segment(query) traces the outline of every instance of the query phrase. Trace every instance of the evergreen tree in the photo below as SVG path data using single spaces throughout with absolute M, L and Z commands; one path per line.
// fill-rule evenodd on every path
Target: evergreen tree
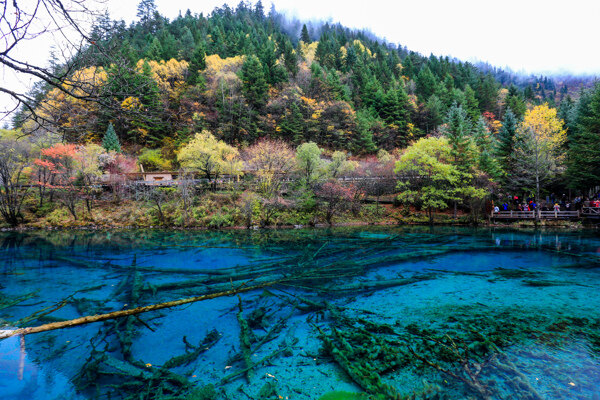
M 514 165 L 514 160 L 513 155 L 516 135 L 518 127 L 518 123 L 516 117 L 510 108 L 506 110 L 502 126 L 498 134 L 498 139 L 496 153 L 498 159 L 501 167 L 505 175 L 510 175 Z
M 369 154 L 374 153 L 377 149 L 373 139 L 373 135 L 370 129 L 370 121 L 372 118 L 367 111 L 362 110 L 357 113 L 357 121 L 358 129 L 353 151 L 358 154 Z
M 442 124 L 444 120 L 444 114 L 445 108 L 443 103 L 436 95 L 432 95 L 427 101 L 425 109 L 426 111 L 426 128 L 425 128 L 427 132 L 436 130 L 440 124 Z
M 260 60 L 256 56 L 252 55 L 246 58 L 240 73 L 240 78 L 242 82 L 242 91 L 249 104 L 258 109 L 262 108 L 266 103 L 267 98 L 268 86 L 263 67 Z
M 525 102 L 522 98 L 517 88 L 513 85 L 510 85 L 508 93 L 505 102 L 504 110 L 509 109 L 513 112 L 517 119 L 521 119 L 524 115 L 527 110 Z
M 121 147 L 117 136 L 112 123 L 109 124 L 102 141 L 102 146 L 106 151 L 110 151 L 121 152 Z
M 291 75 L 295 77 L 298 71 L 298 59 L 297 54 L 294 50 L 292 44 L 288 41 L 286 41 L 284 47 L 284 51 L 283 53 L 285 66 Z
M 417 92 L 422 99 L 427 99 L 436 92 L 437 83 L 435 77 L 429 68 L 430 67 L 424 66 L 420 71 L 417 77 L 416 82 L 417 88 Z
M 491 75 L 484 75 L 486 76 L 480 79 L 478 87 L 476 89 L 478 102 L 481 109 L 487 111 L 493 111 L 496 106 L 498 95 L 498 84 Z
M 300 40 L 306 44 L 310 44 L 311 42 L 310 36 L 307 27 L 305 23 L 302 28 L 300 39 Z
M 477 122 L 480 116 L 479 103 L 476 98 L 475 91 L 467 84 L 464 90 L 465 101 L 464 106 L 469 117 L 473 123 Z
M 398 89 L 391 89 L 383 96 L 383 100 L 380 111 L 380 115 L 387 124 L 397 126 L 399 131 L 405 131 L 409 119 L 408 106 L 408 98 L 405 91 L 401 87 Z
M 142 24 L 145 24 L 151 20 L 152 20 L 157 10 L 157 8 L 154 0 L 141 0 L 137 7 L 137 16 Z
M 590 93 L 584 93 L 580 98 L 577 110 L 577 120 L 576 131 L 570 134 L 567 164 L 567 177 L 569 187 L 582 190 L 592 188 L 600 185 L 600 146 L 597 144 L 600 143 L 600 84 L 596 84 L 594 90 Z
M 194 85 L 199 83 L 200 76 L 199 71 L 206 68 L 205 54 L 205 50 L 203 45 L 201 42 L 196 48 L 191 58 L 188 70 L 188 83 Z
M 469 148 L 471 141 L 471 125 L 468 116 L 462 107 L 455 104 L 448 110 L 447 121 L 447 126 L 444 132 L 452 148 L 451 153 L 454 159 L 454 163 L 457 169 L 465 171 L 471 168 L 471 158 L 472 154 L 468 153 L 473 149 Z
M 179 52 L 179 59 L 190 60 L 196 48 L 195 40 L 189 28 L 187 26 L 183 28 L 183 33 L 180 40 L 181 44 L 181 48 Z
M 256 3 L 254 11 L 255 15 L 260 19 L 258 20 L 263 20 L 265 17 L 264 11 L 264 7 L 261 0 L 260 0 Z
M 147 50 L 146 53 L 145 57 L 150 60 L 159 61 L 163 59 L 163 49 L 159 39 L 158 38 L 154 38 Z
M 501 174 L 500 166 L 494 156 L 495 142 L 493 137 L 491 134 L 483 117 L 480 116 L 473 128 L 473 137 L 479 151 L 478 164 L 479 169 L 493 179 L 499 178 Z
M 288 140 L 290 139 L 299 144 L 305 141 L 304 132 L 304 119 L 299 107 L 297 103 L 293 102 L 288 111 L 284 116 L 279 126 L 282 132 Z

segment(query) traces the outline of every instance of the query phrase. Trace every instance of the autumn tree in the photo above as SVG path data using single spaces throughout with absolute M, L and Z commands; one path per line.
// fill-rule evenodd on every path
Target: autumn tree
M 515 142 L 515 174 L 511 177 L 510 184 L 515 190 L 519 189 L 535 191 L 537 204 L 539 204 L 541 190 L 546 182 L 554 176 L 561 167 L 564 157 L 562 146 L 566 139 L 566 131 L 564 127 L 564 122 L 557 117 L 557 110 L 548 106 L 548 104 L 544 104 L 527 111 L 522 122 L 519 127 Z
M 333 178 L 337 178 L 342 176 L 356 169 L 357 162 L 349 161 L 345 152 L 339 151 L 334 151 L 331 157 L 331 160 L 326 164 L 325 169 L 327 175 Z
M 178 161 L 182 167 L 201 171 L 209 181 L 217 178 L 222 174 L 240 175 L 242 172 L 242 163 L 240 159 L 238 150 L 222 141 L 217 140 L 208 130 L 201 133 L 196 133 L 192 140 L 180 150 L 177 156 Z
M 67 209 L 76 221 L 78 219 L 77 208 L 77 203 L 81 195 L 81 191 L 76 182 L 77 178 L 77 163 L 78 161 L 77 146 L 73 144 L 65 144 L 59 143 L 51 147 L 41 151 L 41 157 L 34 161 L 37 166 L 47 168 L 53 176 L 51 183 L 47 183 L 57 194 L 60 201 Z
M 394 174 L 395 160 L 386 150 L 379 150 L 377 157 L 372 156 L 362 160 L 357 167 L 355 173 L 360 179 L 357 185 L 360 190 L 366 195 L 375 197 L 376 203 L 376 213 L 379 214 L 380 210 L 380 200 L 381 196 L 394 193 L 397 186 L 396 178 Z
M 332 226 L 334 216 L 344 210 L 348 209 L 357 196 L 358 189 L 352 184 L 344 186 L 343 184 L 336 180 L 328 180 L 317 188 L 315 193 L 324 203 L 325 219 L 328 224 Z
M 248 166 L 254 173 L 259 183 L 259 190 L 265 197 L 270 198 L 278 194 L 281 190 L 284 181 L 295 166 L 294 150 L 287 143 L 277 140 L 263 139 L 246 149 L 244 156 Z

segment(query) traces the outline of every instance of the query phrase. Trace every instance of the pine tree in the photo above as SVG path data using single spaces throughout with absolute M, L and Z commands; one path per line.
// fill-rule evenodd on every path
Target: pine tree
M 416 83 L 417 87 L 417 92 L 422 99 L 427 99 L 436 92 L 437 83 L 435 77 L 429 68 L 426 66 L 422 68 L 417 77 Z
M 498 159 L 501 167 L 505 175 L 509 175 L 512 173 L 514 165 L 514 154 L 515 139 L 518 127 L 518 123 L 516 117 L 510 108 L 508 108 L 505 113 L 504 119 L 500 130 L 498 134 L 498 139 L 496 153 Z
M 205 50 L 204 46 L 201 42 L 196 48 L 191 58 L 188 70 L 188 83 L 194 85 L 199 83 L 200 76 L 199 71 L 206 68 L 205 54 Z
M 517 118 L 517 119 L 521 119 L 524 115 L 527 110 L 527 107 L 518 90 L 514 85 L 510 85 L 508 93 L 505 102 L 505 110 L 510 108 Z
M 158 38 L 154 38 L 147 51 L 145 57 L 150 60 L 159 61 L 163 59 L 163 49 L 159 39 Z
M 444 118 L 444 114 L 445 108 L 443 103 L 436 95 L 432 95 L 427 101 L 425 109 L 426 111 L 426 130 L 427 132 L 436 130 L 441 123 L 442 125 Z
M 577 109 L 577 124 L 576 131 L 570 135 L 567 165 L 567 175 L 569 187 L 582 190 L 592 188 L 600 185 L 600 146 L 597 145 L 600 143 L 600 84 L 597 84 L 592 93 L 585 93 L 580 97 Z
M 195 41 L 190 29 L 186 26 L 183 30 L 183 35 L 182 33 L 180 41 L 181 45 L 181 48 L 179 52 L 179 58 L 185 60 L 190 60 L 193 54 L 196 47 Z
M 468 116 L 462 107 L 455 104 L 448 110 L 447 121 L 447 125 L 444 132 L 452 148 L 451 153 L 454 159 L 455 166 L 460 170 L 466 171 L 470 169 L 472 165 L 472 154 L 470 154 L 471 135 L 471 125 Z
M 353 151 L 358 154 L 369 154 L 374 153 L 377 149 L 373 139 L 373 135 L 370 129 L 370 121 L 372 118 L 367 111 L 361 111 L 357 113 L 357 122 L 358 128 L 357 133 L 357 137 L 355 141 Z
M 142 24 L 145 24 L 152 19 L 157 10 L 157 8 L 154 0 L 141 0 L 137 7 L 137 16 Z
M 300 39 L 300 40 L 306 44 L 310 44 L 311 42 L 310 36 L 307 27 L 305 23 L 302 28 Z
M 109 124 L 102 141 L 102 146 L 106 151 L 110 151 L 121 152 L 121 147 L 117 135 L 111 122 Z
M 298 57 L 292 45 L 289 41 L 286 41 L 284 47 L 283 55 L 284 57 L 284 63 L 286 68 L 291 75 L 295 77 L 298 71 Z
M 500 177 L 501 171 L 497 161 L 494 157 L 494 149 L 495 147 L 494 138 L 491 134 L 483 117 L 480 116 L 473 128 L 473 137 L 479 151 L 478 164 L 479 169 L 493 179 Z
M 464 105 L 467 113 L 472 122 L 475 123 L 477 122 L 480 116 L 479 103 L 475 95 L 475 91 L 467 84 L 464 90 L 465 101 Z
M 267 99 L 268 86 L 263 67 L 259 59 L 255 56 L 251 55 L 246 60 L 242 66 L 240 77 L 242 81 L 242 91 L 249 104 L 258 109 L 262 108 L 265 104 Z
M 261 20 L 263 20 L 265 17 L 264 11 L 264 7 L 261 0 L 260 0 L 256 3 L 255 7 L 254 12 L 257 17 Z
M 299 144 L 305 141 L 304 132 L 304 119 L 302 114 L 298 105 L 294 102 L 290 107 L 288 111 L 284 116 L 279 126 L 282 132 L 288 139 L 292 139 L 294 142 Z

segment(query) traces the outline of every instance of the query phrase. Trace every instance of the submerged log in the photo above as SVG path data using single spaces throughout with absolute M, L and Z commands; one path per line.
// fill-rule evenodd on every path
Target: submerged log
M 0 331 L 0 339 L 21 335 L 25 335 L 72 327 L 119 318 L 130 316 L 157 310 L 174 307 L 186 304 L 222 297 L 235 295 L 275 285 L 283 280 L 275 280 L 252 286 L 246 286 L 231 290 L 167 302 L 124 310 L 98 315 L 88 316 L 62 322 L 57 322 L 34 327 L 23 328 L 12 330 L 8 330 Z

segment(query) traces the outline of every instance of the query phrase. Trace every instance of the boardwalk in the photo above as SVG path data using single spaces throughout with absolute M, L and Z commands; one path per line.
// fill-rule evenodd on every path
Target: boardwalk
M 528 219 L 532 220 L 536 219 L 536 215 L 537 213 L 540 220 L 576 219 L 587 218 L 596 218 L 600 219 L 600 207 L 583 207 L 582 210 L 572 211 L 543 211 L 539 210 L 533 211 L 506 211 L 492 212 L 491 217 L 493 219 L 516 220 Z

